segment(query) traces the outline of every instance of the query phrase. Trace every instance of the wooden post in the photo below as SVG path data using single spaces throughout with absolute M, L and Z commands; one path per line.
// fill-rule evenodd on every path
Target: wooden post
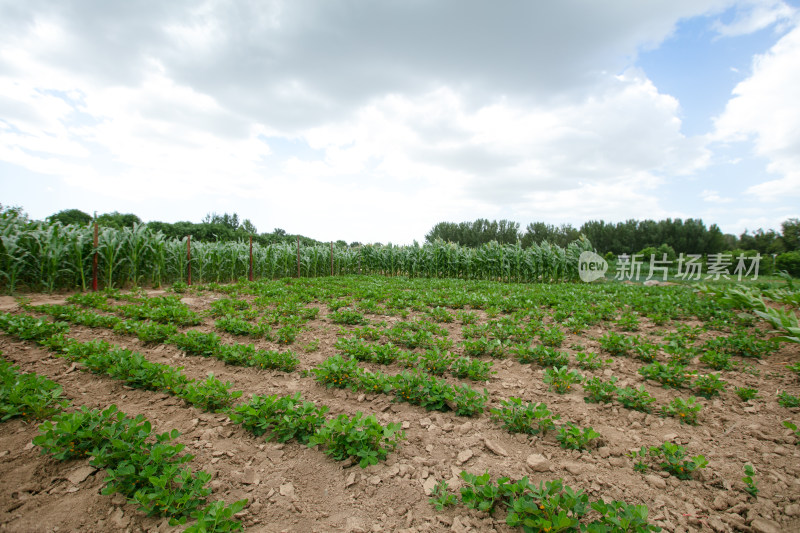
M 187 242 L 187 264 L 188 268 L 187 285 L 191 286 L 192 282 L 191 275 L 191 235 L 188 235 Z
M 92 266 L 93 279 L 92 282 L 92 290 L 97 293 L 98 289 L 98 241 L 99 243 L 98 234 L 98 225 L 95 220 L 94 227 L 93 240 L 94 250 Z
M 252 234 L 249 239 L 249 281 L 253 282 L 253 249 Z
M 297 277 L 300 278 L 300 247 L 299 234 L 297 237 Z
M 334 268 L 333 249 L 333 243 L 332 240 L 330 244 L 331 264 L 331 277 L 333 277 L 334 273 Z

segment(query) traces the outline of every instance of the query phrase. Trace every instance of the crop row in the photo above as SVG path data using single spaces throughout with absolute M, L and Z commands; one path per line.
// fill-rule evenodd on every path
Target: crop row
M 232 407 L 233 400 L 242 395 L 241 391 L 230 391 L 230 382 L 223 383 L 212 376 L 199 383 L 186 377 L 179 369 L 147 361 L 141 354 L 113 346 L 103 341 L 81 343 L 65 337 L 67 326 L 64 322 L 51 322 L 24 315 L 0 314 L 0 329 L 25 340 L 33 340 L 72 361 L 79 362 L 93 372 L 106 374 L 113 378 L 122 380 L 131 386 L 148 390 L 157 390 L 172 394 L 208 411 L 224 411 L 230 413 L 233 420 L 251 430 L 257 426 L 263 429 L 277 424 L 296 428 L 294 433 L 301 435 L 300 442 L 312 446 L 321 444 L 326 453 L 338 460 L 356 456 L 363 467 L 376 463 L 378 459 L 384 459 L 403 437 L 397 424 L 380 425 L 373 415 L 364 416 L 359 412 L 351 418 L 344 414 L 323 423 L 322 415 L 327 411 L 327 407 L 317 409 L 309 402 L 302 402 L 300 396 L 278 400 L 274 397 L 253 396 L 249 402 Z M 304 413 L 310 415 L 313 423 L 304 420 Z M 299 431 L 299 427 L 312 428 L 310 432 Z
M 235 398 L 241 396 L 241 391 L 230 391 L 231 383 L 224 383 L 212 376 L 203 381 L 192 380 L 184 375 L 180 370 L 168 365 L 150 362 L 140 353 L 118 347 L 104 341 L 80 342 L 65 336 L 69 328 L 65 322 L 53 322 L 28 316 L 3 313 L 0 316 L 0 329 L 21 339 L 34 341 L 71 361 L 78 362 L 91 371 L 124 381 L 130 386 L 147 390 L 156 390 L 180 397 L 189 403 L 207 411 L 215 411 L 230 405 Z
M 338 339 L 335 345 L 343 354 L 353 357 L 358 361 L 375 363 L 387 365 L 395 363 L 407 368 L 416 367 L 430 374 L 441 376 L 449 371 L 454 377 L 469 379 L 473 381 L 487 381 L 495 372 L 491 370 L 493 363 L 473 359 L 467 356 L 457 357 L 449 352 L 444 352 L 437 348 L 429 349 L 421 354 L 409 351 L 402 350 L 391 342 L 384 344 L 375 344 L 366 342 L 357 337 Z
M 61 386 L 50 380 L 34 373 L 20 373 L 19 368 L 4 359 L 0 359 L 0 423 L 18 417 L 28 420 L 43 420 L 59 412 L 66 407 L 68 403 L 62 396 L 63 391 Z
M 188 354 L 220 359 L 227 364 L 254 367 L 262 369 L 276 369 L 288 372 L 293 371 L 299 363 L 297 356 L 291 351 L 282 352 L 256 349 L 253 345 L 231 344 L 224 344 L 218 335 L 192 330 L 179 334 L 175 326 L 154 323 L 148 320 L 143 321 L 131 319 L 124 320 L 114 316 L 102 315 L 73 306 L 65 305 L 48 304 L 28 308 L 31 310 L 47 314 L 57 319 L 85 326 L 111 328 L 115 333 L 126 334 L 136 334 L 138 338 L 144 342 L 165 342 L 176 346 Z
M 328 387 L 344 388 L 382 394 L 393 395 L 396 400 L 422 406 L 427 410 L 452 411 L 461 416 L 475 416 L 482 412 L 488 397 L 488 391 L 481 393 L 463 384 L 453 386 L 444 380 L 417 370 L 413 372 L 406 371 L 395 375 L 388 375 L 381 372 L 370 372 L 358 366 L 356 358 L 346 359 L 339 355 L 330 356 L 311 371 L 315 377 L 316 381 Z
M 197 522 L 185 530 L 191 533 L 238 530 L 242 525 L 231 517 L 243 509 L 248 500 L 241 500 L 229 505 L 221 500 L 205 505 L 212 489 L 206 487 L 213 476 L 205 471 L 194 471 L 185 464 L 194 457 L 190 454 L 182 454 L 185 445 L 173 442 L 179 435 L 177 429 L 153 436 L 151 424 L 141 415 L 131 419 L 113 405 L 104 410 L 83 408 L 74 412 L 61 414 L 41 425 L 40 432 L 33 442 L 56 459 L 65 460 L 88 457 L 92 466 L 105 469 L 106 475 L 103 494 L 121 493 L 148 515 L 168 516 L 171 525 L 184 524 L 190 516 Z
M 507 511 L 506 523 L 511 526 L 521 526 L 525 532 L 615 532 L 620 531 L 638 533 L 662 531 L 660 527 L 651 524 L 648 520 L 649 509 L 643 505 L 631 505 L 621 501 L 606 502 L 601 499 L 590 502 L 587 494 L 564 485 L 561 479 L 540 482 L 538 486 L 531 484 L 526 476 L 512 483 L 509 477 L 502 477 L 493 482 L 489 473 L 477 475 L 463 471 L 459 474 L 464 483 L 460 490 L 461 503 L 469 508 L 492 514 L 501 507 Z M 457 503 L 456 496 L 450 492 L 446 481 L 441 481 L 436 487 L 430 502 L 439 510 Z
M 204 506 L 212 490 L 205 487 L 212 475 L 202 471 L 196 472 L 184 465 L 194 457 L 188 454 L 181 455 L 184 445 L 171 442 L 180 434 L 176 430 L 158 435 L 151 435 L 151 424 L 141 416 L 129 418 L 113 405 L 102 411 L 84 407 L 74 412 L 62 412 L 70 403 L 62 397 L 62 388 L 57 383 L 33 373 L 20 373 L 17 367 L 4 360 L 0 360 L 0 422 L 17 417 L 38 420 L 52 418 L 41 425 L 33 443 L 59 461 L 88 457 L 92 466 L 106 470 L 102 494 L 121 493 L 148 515 L 169 517 L 171 525 L 184 524 L 189 517 L 197 521 L 184 531 L 192 533 L 235 531 L 242 525 L 231 517 L 245 507 L 247 499 L 228 505 L 220 500 Z

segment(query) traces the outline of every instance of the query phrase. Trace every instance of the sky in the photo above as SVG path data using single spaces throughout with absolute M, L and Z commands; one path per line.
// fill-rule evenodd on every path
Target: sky
M 780 223 L 800 213 L 800 0 L 606 0 L 564 0 L 559 2 L 447 0 L 191 0 L 0 0 L 0 204 L 21 207 L 33 218 L 42 219 L 61 210 L 134 213 L 146 221 L 200 221 L 209 213 L 236 213 L 265 233 L 277 228 L 318 239 L 405 244 L 421 240 L 437 222 L 503 218 L 521 223 L 580 224 L 589 220 L 699 218 L 735 235 L 760 228 L 780 230 Z

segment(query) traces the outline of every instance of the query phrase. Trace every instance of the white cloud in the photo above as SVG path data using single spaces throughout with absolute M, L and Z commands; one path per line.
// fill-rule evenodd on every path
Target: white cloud
M 703 190 L 700 194 L 701 198 L 706 202 L 719 204 L 722 203 L 729 203 L 733 201 L 733 198 L 721 197 L 718 191 L 712 190 Z
M 776 25 L 778 31 L 786 28 L 796 13 L 796 9 L 781 0 L 751 0 L 736 7 L 733 20 L 728 23 L 717 20 L 713 27 L 721 36 L 732 37 L 749 34 Z
M 800 195 L 800 100 L 796 95 L 800 82 L 800 26 L 796 23 L 795 27 L 785 35 L 765 54 L 756 56 L 753 63 L 753 72 L 751 76 L 737 85 L 724 111 L 715 121 L 716 130 L 712 139 L 724 142 L 733 142 L 753 139 L 756 154 L 768 159 L 767 171 L 778 177 L 751 186 L 747 192 L 763 200 L 776 200 L 787 195 L 794 196 Z
M 162 2 L 145 9 L 114 1 L 90 7 L 79 1 L 32 0 L 23 4 L 0 3 L 0 160 L 38 173 L 62 177 L 70 187 L 98 191 L 116 201 L 188 199 L 201 211 L 257 209 L 265 228 L 272 223 L 323 238 L 407 241 L 442 220 L 490 217 L 530 220 L 676 216 L 661 199 L 669 181 L 696 174 L 710 163 L 706 140 L 681 133 L 681 104 L 632 66 L 641 48 L 658 46 L 682 19 L 725 12 L 734 0 L 679 0 L 668 2 L 552 3 L 508 2 L 500 6 L 474 1 L 368 3 L 338 2 Z M 773 160 L 771 168 L 781 179 L 794 162 L 781 146 L 794 132 L 791 120 L 783 131 L 767 131 L 773 122 L 750 112 L 770 87 L 753 82 L 764 72 L 781 83 L 796 81 L 792 73 L 779 80 L 766 58 L 737 90 L 738 100 L 718 121 L 719 141 L 755 136 L 760 152 Z M 750 3 L 738 20 L 716 26 L 721 33 L 733 35 L 786 19 L 783 3 Z M 791 52 L 771 51 L 788 68 Z M 725 200 L 709 192 L 707 202 Z

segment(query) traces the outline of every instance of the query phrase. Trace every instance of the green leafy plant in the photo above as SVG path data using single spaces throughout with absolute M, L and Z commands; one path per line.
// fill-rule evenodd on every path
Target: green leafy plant
M 530 403 L 524 404 L 520 398 L 512 397 L 500 402 L 501 407 L 490 409 L 490 415 L 491 419 L 501 424 L 503 428 L 512 433 L 536 434 L 540 432 L 543 434 L 555 428 L 555 421 L 560 420 L 560 415 L 553 415 L 544 403 Z
M 589 506 L 588 496 L 582 491 L 576 491 L 569 487 L 564 485 L 561 479 L 539 483 L 538 487 L 533 486 L 529 483 L 526 477 L 509 486 L 506 490 L 509 494 L 509 512 L 505 522 L 512 527 L 521 526 L 524 531 L 532 531 L 565 532 L 578 531 L 582 528 L 580 521 L 587 513 Z
M 225 316 L 215 320 L 215 327 L 220 330 L 239 336 L 249 336 L 257 338 L 263 338 L 261 337 L 271 338 L 271 329 L 267 323 L 253 324 L 245 319 L 238 316 Z
M 448 483 L 444 480 L 441 480 L 434 488 L 432 492 L 432 497 L 428 500 L 435 507 L 437 511 L 442 511 L 444 508 L 452 506 L 457 503 L 457 499 L 455 495 L 449 491 Z
M 631 344 L 631 351 L 636 359 L 648 363 L 655 361 L 657 351 L 658 347 L 654 344 L 642 341 L 638 341 Z
M 639 373 L 647 379 L 649 379 L 660 382 L 664 387 L 671 388 L 682 388 L 687 386 L 691 381 L 691 377 L 695 371 L 688 371 L 685 366 L 678 364 L 664 364 L 659 362 L 655 362 L 639 368 Z
M 669 416 L 677 418 L 681 424 L 697 425 L 697 416 L 703 406 L 696 403 L 696 398 L 692 396 L 685 400 L 681 398 L 674 398 L 667 406 L 662 406 L 661 411 L 661 416 Z
M 561 346 L 566 336 L 562 330 L 557 326 L 550 326 L 539 331 L 538 336 L 542 344 L 549 347 L 557 348 Z
M 596 511 L 600 516 L 600 520 L 593 521 L 588 527 L 586 531 L 593 532 L 617 531 L 626 532 L 657 532 L 661 531 L 661 527 L 650 524 L 648 520 L 649 508 L 644 505 L 634 505 L 619 501 L 614 501 L 607 503 L 601 499 L 591 504 L 592 509 Z
M 601 435 L 590 427 L 581 429 L 570 421 L 558 429 L 558 433 L 556 437 L 562 448 L 577 450 L 583 450 L 588 448 L 592 440 L 597 439 Z
M 756 498 L 759 491 L 755 477 L 755 470 L 751 464 L 744 464 L 744 470 L 745 476 L 741 479 L 745 484 L 745 489 L 747 493 Z
M 242 523 L 233 518 L 235 514 L 243 510 L 249 500 L 243 499 L 228 505 L 223 501 L 216 501 L 202 508 L 192 512 L 191 517 L 197 521 L 185 529 L 183 533 L 225 533 L 242 530 Z
M 69 402 L 62 397 L 62 387 L 56 383 L 44 377 L 31 373 L 20 373 L 18 367 L 12 365 L 4 360 L 0 359 L 0 421 L 5 421 L 16 417 L 20 417 L 30 420 L 43 420 L 63 410 Z
M 658 466 L 663 470 L 682 480 L 690 479 L 694 470 L 705 468 L 708 463 L 704 456 L 699 455 L 686 459 L 686 451 L 684 447 L 670 442 L 666 442 L 659 446 L 650 448 L 650 456 L 660 461 Z
M 498 479 L 497 483 L 492 483 L 490 474 L 487 472 L 479 476 L 462 471 L 460 475 L 464 482 L 464 486 L 460 490 L 462 503 L 469 508 L 474 509 L 492 514 L 503 495 L 503 488 L 510 479 L 506 477 Z
M 436 307 L 429 310 L 427 314 L 434 320 L 438 322 L 447 323 L 453 323 L 454 319 L 453 315 L 444 308 L 442 307 Z
M 456 317 L 461 324 L 464 325 L 475 324 L 478 320 L 478 316 L 475 312 L 469 311 L 459 311 L 456 313 Z
M 626 408 L 648 413 L 653 409 L 651 404 L 656 401 L 642 385 L 638 389 L 631 387 L 621 387 L 617 389 L 617 400 Z
M 705 352 L 704 354 L 700 356 L 700 361 L 715 370 L 730 370 L 735 366 L 732 360 L 730 354 L 722 352 L 710 350 Z
M 569 358 L 567 353 L 559 351 L 549 346 L 535 345 L 533 346 L 517 346 L 511 349 L 511 351 L 519 362 L 523 364 L 527 364 L 536 363 L 543 367 L 561 367 L 569 364 Z
M 275 335 L 275 339 L 277 343 L 281 344 L 286 345 L 294 343 L 297 338 L 302 331 L 303 328 L 301 326 L 291 325 L 284 325 L 276 330 Z
M 440 376 L 448 371 L 453 360 L 452 355 L 448 352 L 443 352 L 436 348 L 426 350 L 418 359 L 418 364 L 421 370 L 433 375 Z
M 362 412 L 357 412 L 351 417 L 344 414 L 326 422 L 309 440 L 308 445 L 313 446 L 320 445 L 324 447 L 324 452 L 336 460 L 343 460 L 351 457 L 359 461 L 359 465 L 364 468 L 386 458 L 389 452 L 395 449 L 401 439 L 405 438 L 404 432 L 400 431 L 400 424 L 392 423 L 383 426 L 375 419 L 374 415 L 364 416 Z
M 28 315 L 18 315 L 6 313 L 0 313 L 0 329 L 23 340 L 42 341 L 50 337 L 69 331 L 69 325 L 64 322 L 53 322 L 44 319 L 32 317 Z
M 718 374 L 709 374 L 707 375 L 701 375 L 694 381 L 693 388 L 697 390 L 698 394 L 708 399 L 717 396 L 724 390 L 727 383 L 726 381 L 720 379 Z
M 588 403 L 610 403 L 614 398 L 617 392 L 616 383 L 618 378 L 612 377 L 606 382 L 597 377 L 593 377 L 581 383 L 585 393 L 584 400 Z
M 742 387 L 736 387 L 734 391 L 739 398 L 743 402 L 758 398 L 758 390 L 754 388 Z
M 222 382 L 210 374 L 204 381 L 187 383 L 180 391 L 178 395 L 191 404 L 208 411 L 219 411 L 228 407 L 232 404 L 234 400 L 242 395 L 242 391 L 230 391 L 233 384 L 229 382 Z
M 470 358 L 465 356 L 454 359 L 451 364 L 450 370 L 454 377 L 471 379 L 473 381 L 486 381 L 490 379 L 490 376 L 496 372 L 492 370 L 493 363 Z
M 783 421 L 783 425 L 787 428 L 793 432 L 797 440 L 797 443 L 800 443 L 800 429 L 798 429 L 797 425 L 792 422 L 788 420 L 787 421 Z
M 148 515 L 160 515 L 172 518 L 171 524 L 181 523 L 204 503 L 211 490 L 205 487 L 212 475 L 202 471 L 196 472 L 183 465 L 192 459 L 192 455 L 182 454 L 185 445 L 173 442 L 179 434 L 176 430 L 151 437 L 151 424 L 143 417 L 129 418 L 113 405 L 103 411 L 82 407 L 79 411 L 61 414 L 40 426 L 40 433 L 32 442 L 42 448 L 42 453 L 49 453 L 59 460 L 91 456 L 90 464 L 106 471 L 105 485 L 101 492 L 105 494 L 121 493 Z
M 362 371 L 358 366 L 356 359 L 345 359 L 339 355 L 335 355 L 328 358 L 311 371 L 315 376 L 316 381 L 328 387 L 345 388 L 356 388 L 358 381 L 358 377 Z
M 191 355 L 197 355 L 206 357 L 213 356 L 219 348 L 221 344 L 221 338 L 213 332 L 207 333 L 195 330 L 189 330 L 184 333 L 175 334 L 170 337 L 167 342 L 176 346 L 183 351 Z
M 773 340 L 758 339 L 753 333 L 744 328 L 740 328 L 733 331 L 732 334 L 726 337 L 719 337 L 707 340 L 704 347 L 708 350 L 715 350 L 747 358 L 762 359 L 777 350 L 778 344 Z
M 580 351 L 575 354 L 575 358 L 578 366 L 582 369 L 587 370 L 593 370 L 603 368 L 612 362 L 612 359 L 602 359 L 599 354 L 592 352 L 587 353 Z
M 368 324 L 369 322 L 362 313 L 354 309 L 341 308 L 328 314 L 327 316 L 333 323 L 349 325 L 359 325 Z
M 624 312 L 620 317 L 615 323 L 618 327 L 624 331 L 636 331 L 640 328 L 640 323 L 639 318 L 637 314 L 633 312 Z
M 303 400 L 300 391 L 293 396 L 279 397 L 275 395 L 267 396 L 254 395 L 247 403 L 239 404 L 231 410 L 230 417 L 233 422 L 241 425 L 256 436 L 268 433 L 267 440 L 276 440 L 280 442 L 286 442 L 294 438 L 305 445 L 325 421 L 324 415 L 329 410 L 327 406 L 318 407 L 312 402 Z
M 634 470 L 638 472 L 643 473 L 648 470 L 648 466 L 647 459 L 649 456 L 648 448 L 646 446 L 642 446 L 639 450 L 629 452 L 629 456 L 634 462 Z
M 800 407 L 800 397 L 789 394 L 787 391 L 782 391 L 778 393 L 778 404 L 784 407 L 791 408 L 796 407 Z
M 555 391 L 560 394 L 563 394 L 571 390 L 573 384 L 582 382 L 583 377 L 575 370 L 569 370 L 567 366 L 563 366 L 559 368 L 555 367 L 546 369 L 543 378 L 544 383 L 551 385 L 550 389 Z
M 632 348 L 632 341 L 630 337 L 611 331 L 598 338 L 599 342 L 602 349 L 612 355 L 625 356 L 629 355 Z

